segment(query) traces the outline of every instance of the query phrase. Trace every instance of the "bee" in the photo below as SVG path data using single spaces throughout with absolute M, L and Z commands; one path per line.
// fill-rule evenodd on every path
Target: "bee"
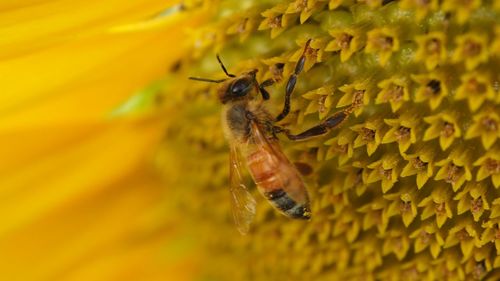
M 259 83 L 256 78 L 257 69 L 237 75 L 228 73 L 218 54 L 217 59 L 227 78 L 218 80 L 193 77 L 188 79 L 221 84 L 218 88 L 218 98 L 224 106 L 222 113 L 222 122 L 225 135 L 230 147 L 230 191 L 234 221 L 240 233 L 246 234 L 255 214 L 255 200 L 244 183 L 242 175 L 243 165 L 247 168 L 260 193 L 281 213 L 289 218 L 307 220 L 311 218 L 310 200 L 306 186 L 299 172 L 283 152 L 276 135 L 280 133 L 284 134 L 291 140 L 303 140 L 324 134 L 346 120 L 353 107 L 341 111 L 326 119 L 320 124 L 309 129 L 302 133 L 294 135 L 288 130 L 275 124 L 286 117 L 290 111 L 290 99 L 296 83 L 298 75 L 302 72 L 311 40 L 308 39 L 303 52 L 286 84 L 285 100 L 282 112 L 275 119 L 264 106 L 264 102 L 271 97 L 265 88 L 274 84 L 274 80 L 270 79 Z

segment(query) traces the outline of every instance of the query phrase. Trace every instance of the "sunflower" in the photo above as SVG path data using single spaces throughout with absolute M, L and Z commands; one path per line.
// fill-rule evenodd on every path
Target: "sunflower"
M 158 80 L 187 52 L 184 44 L 187 32 L 202 23 L 207 10 L 181 14 L 178 4 L 173 1 L 62 1 L 8 1 L 0 4 L 0 57 L 0 78 L 3 89 L 0 104 L 1 156 L 1 191 L 3 220 L 0 224 L 0 269 L 3 280 L 163 280 L 167 275 L 177 280 L 190 280 L 197 266 L 196 257 L 185 250 L 196 246 L 180 234 L 179 219 L 168 215 L 168 190 L 153 167 L 154 149 L 161 140 L 166 126 L 164 113 L 148 110 L 131 110 L 120 105 L 135 92 L 144 92 L 152 81 Z
M 82 2 L 33 0 L 23 3 L 8 3 L 1 7 L 0 77 L 5 94 L 0 97 L 3 160 L 1 164 L 4 218 L 0 224 L 0 270 L 7 280 L 496 280 L 500 278 L 499 166 L 500 109 L 498 40 L 500 11 L 497 1 L 418 1 L 347 0 L 183 1 L 140 0 L 130 4 L 115 0 Z M 272 80 L 271 99 L 265 103 L 273 115 L 282 108 L 285 84 L 303 53 L 306 58 L 291 101 L 292 112 L 278 124 L 294 132 L 303 131 L 356 102 L 357 106 L 342 125 L 323 136 L 296 143 L 281 138 L 281 144 L 288 157 L 309 172 L 303 176 L 311 195 L 312 220 L 296 221 L 281 217 L 253 188 L 258 210 L 248 235 L 242 237 L 233 225 L 228 190 L 228 145 L 223 136 L 216 85 L 187 80 L 191 76 L 219 79 L 224 75 L 215 57 L 218 53 L 232 74 L 257 69 L 257 81 Z

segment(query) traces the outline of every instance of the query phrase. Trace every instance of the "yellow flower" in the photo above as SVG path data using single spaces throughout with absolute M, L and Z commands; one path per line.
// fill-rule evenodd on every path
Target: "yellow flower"
M 457 21 L 461 24 L 465 23 L 466 21 L 470 16 L 470 15 L 473 11 L 481 6 L 481 0 L 470 0 L 464 1 L 448 0 L 444 0 L 442 4 L 442 9 L 447 12 L 454 12 Z
M 364 124 L 359 124 L 351 127 L 352 130 L 358 133 L 358 134 L 354 142 L 354 148 L 357 148 L 366 145 L 367 153 L 370 156 L 376 151 L 380 144 L 385 131 L 383 127 L 384 123 L 382 118 L 375 118 L 365 122 Z
M 434 161 L 436 150 L 429 146 L 418 148 L 415 153 L 402 155 L 408 163 L 403 169 L 401 173 L 401 177 L 406 177 L 416 175 L 416 182 L 418 189 L 421 189 L 424 185 L 432 176 L 434 172 Z
M 500 152 L 496 149 L 490 149 L 481 157 L 474 162 L 473 166 L 479 166 L 479 170 L 477 171 L 476 178 L 477 181 L 481 181 L 488 177 L 491 177 L 492 184 L 497 188 L 500 187 Z
M 174 1 L 143 0 L 126 3 L 117 0 L 80 2 L 35 0 L 24 3 L 12 1 L 0 4 L 0 50 L 3 93 L 0 97 L 0 128 L 3 138 L 0 189 L 4 219 L 0 226 L 1 276 L 9 280 L 314 280 L 452 280 L 497 279 L 500 210 L 498 170 L 498 51 L 498 1 L 414 1 L 366 0 L 220 1 L 189 0 L 173 6 Z M 272 118 L 265 122 L 267 129 L 277 125 L 298 133 L 319 124 L 340 110 L 348 113 L 342 123 L 324 135 L 295 143 L 273 130 L 265 130 L 269 137 L 276 137 L 289 160 L 301 171 L 311 197 L 312 220 L 299 221 L 281 217 L 258 191 L 246 172 L 243 181 L 257 200 L 257 213 L 247 236 L 240 236 L 232 223 L 229 192 L 228 146 L 221 124 L 221 105 L 216 96 L 220 84 L 187 80 L 190 75 L 215 80 L 227 78 L 215 55 L 221 57 L 228 72 L 237 75 L 255 68 L 257 81 L 265 87 L 271 99 L 263 101 L 258 88 L 252 89 L 257 106 L 265 107 L 273 118 L 282 110 L 286 85 L 294 71 L 297 79 L 292 93 L 290 115 L 275 125 Z
M 430 32 L 430 33 L 416 37 L 416 41 L 418 45 L 417 51 L 415 55 L 415 60 L 418 62 L 423 61 L 428 70 L 431 70 L 442 64 L 446 61 L 447 54 L 446 53 L 446 42 L 444 33 L 440 32 Z
M 307 71 L 313 67 L 317 63 L 325 62 L 326 58 L 324 48 L 326 45 L 326 39 L 322 38 L 316 38 L 310 41 L 310 48 L 307 48 L 305 53 L 306 61 L 304 65 L 304 71 Z M 303 47 L 297 49 L 290 58 L 290 61 L 296 63 L 302 55 L 304 49 Z M 307 40 L 298 40 L 298 46 L 305 46 Z M 286 74 L 291 75 L 291 71 Z
M 437 185 L 439 186 L 434 186 L 430 195 L 424 198 L 419 202 L 418 206 L 422 208 L 421 215 L 421 219 L 424 220 L 430 217 L 435 216 L 436 223 L 439 229 L 441 228 L 447 220 L 453 217 L 451 196 L 451 192 L 448 188 L 443 185 Z
M 496 141 L 500 136 L 500 118 L 499 113 L 491 109 L 489 110 L 485 110 L 476 114 L 471 117 L 475 121 L 468 129 L 465 135 L 465 139 L 469 139 L 477 137 L 481 137 L 482 144 L 485 149 L 489 149 Z
M 304 23 L 315 11 L 317 11 L 321 10 L 326 3 L 322 2 L 323 1 L 309 0 L 295 0 L 294 2 L 290 3 L 285 13 L 287 14 L 291 14 L 300 13 L 300 23 Z
M 428 248 L 430 251 L 433 258 L 437 258 L 441 251 L 444 244 L 444 240 L 443 235 L 435 223 L 427 223 L 425 226 L 413 232 L 410 236 L 410 238 L 415 239 L 414 247 L 416 254 Z
M 389 194 L 384 195 L 384 198 L 391 201 L 385 213 L 387 217 L 400 216 L 405 226 L 408 227 L 413 221 L 417 215 L 417 201 L 416 194 L 413 189 L 408 186 L 395 193 Z
M 461 78 L 462 83 L 458 88 L 455 97 L 458 100 L 467 99 L 468 105 L 472 112 L 476 111 L 483 103 L 486 99 L 494 101 L 496 96 L 492 84 L 486 76 L 475 72 L 464 74 Z
M 466 181 L 470 181 L 472 177 L 470 161 L 470 153 L 466 151 L 464 147 L 457 147 L 451 151 L 448 157 L 440 161 L 436 162 L 436 166 L 441 167 L 436 174 L 435 177 L 436 180 L 443 180 L 451 185 L 455 193 Z
M 383 256 L 392 252 L 396 256 L 398 260 L 402 260 L 407 254 L 410 247 L 410 240 L 406 233 L 407 232 L 402 229 L 398 230 L 392 230 L 383 236 L 384 238 L 384 243 L 382 249 Z
M 431 125 L 426 130 L 424 134 L 423 140 L 426 141 L 434 139 L 439 137 L 439 143 L 442 150 L 445 150 L 450 147 L 455 139 L 461 137 L 461 130 L 454 113 L 453 114 L 445 112 L 440 113 L 432 116 L 424 117 L 424 121 Z
M 417 20 L 420 21 L 426 17 L 429 13 L 438 10 L 439 5 L 438 0 L 402 0 L 400 3 L 401 8 L 407 10 L 411 10 L 415 12 Z
M 135 92 L 161 76 L 187 51 L 182 48 L 168 48 L 173 40 L 182 44 L 186 28 L 195 26 L 201 21 L 201 14 L 193 13 L 162 15 L 173 1 L 145 1 L 133 2 L 113 1 L 29 1 L 25 3 L 2 3 L 0 41 L 0 80 L 3 86 L 0 109 L 2 116 L 0 121 L 2 165 L 1 190 L 3 219 L 0 225 L 0 269 L 4 280 L 109 280 L 123 277 L 152 280 L 169 276 L 177 280 L 190 280 L 198 267 L 195 255 L 188 251 L 174 258 L 172 249 L 182 238 L 182 233 L 174 228 L 181 223 L 167 215 L 165 189 L 151 162 L 151 157 L 163 136 L 166 123 L 163 113 L 144 110 L 125 116 L 118 112 L 111 118 L 111 112 Z M 196 246 L 183 244 L 181 248 L 188 250 Z M 185 26 L 175 30 L 173 26 Z
M 313 113 L 319 113 L 319 119 L 324 119 L 330 112 L 331 107 L 333 102 L 332 98 L 334 90 L 334 86 L 327 86 L 308 92 L 301 96 L 310 101 L 309 105 L 306 108 L 304 114 L 305 115 Z
M 411 76 L 413 80 L 419 84 L 415 94 L 415 102 L 422 102 L 428 100 L 431 109 L 434 110 L 439 107 L 443 99 L 448 96 L 448 87 L 446 81 L 441 73 L 430 72 L 429 74 L 413 75 Z
M 376 104 L 386 103 L 389 102 L 391 106 L 392 111 L 395 112 L 399 110 L 405 101 L 409 101 L 410 97 L 407 83 L 407 79 L 400 77 L 391 77 L 391 78 L 383 80 L 376 85 L 382 90 L 378 94 L 375 100 Z
M 363 221 L 362 228 L 364 232 L 374 226 L 379 234 L 385 234 L 389 221 L 389 217 L 384 215 L 383 210 L 387 208 L 388 202 L 382 198 L 378 198 L 360 207 L 357 211 L 363 214 Z M 382 262 L 381 257 L 381 252 L 375 253 L 371 253 L 371 251 L 376 251 L 376 247 L 369 250 L 370 246 L 376 246 L 374 245 L 370 245 L 372 241 L 359 241 L 360 246 L 358 247 L 363 247 L 368 253 L 375 254 L 378 256 L 376 261 L 369 267 L 377 265 Z M 377 248 L 381 245 L 377 244 Z M 365 239 L 372 240 L 366 237 Z M 377 260 L 380 259 L 380 261 Z
M 485 231 L 482 233 L 481 238 L 481 244 L 484 245 L 490 242 L 490 241 L 494 241 L 496 252 L 500 251 L 500 221 L 497 219 L 491 219 L 483 223 L 484 228 L 485 226 Z M 498 199 L 495 200 L 498 201 Z
M 472 213 L 474 221 L 478 222 L 485 211 L 490 209 L 486 195 L 487 185 L 483 184 L 470 184 L 470 183 L 465 186 L 465 188 L 455 196 L 454 200 L 458 200 L 457 208 L 457 212 L 459 215 L 468 212 Z
M 400 46 L 397 30 L 387 27 L 382 27 L 371 30 L 367 33 L 367 42 L 365 50 L 366 53 L 372 53 L 378 55 L 378 60 L 381 66 L 385 66 L 394 52 L 398 51 Z
M 372 170 L 368 176 L 367 183 L 373 183 L 381 180 L 382 191 L 385 193 L 391 189 L 398 180 L 398 177 L 400 173 L 400 167 L 399 163 L 401 162 L 400 156 L 397 154 L 385 154 L 381 159 L 367 165 L 368 168 Z
M 444 247 L 445 249 L 454 246 L 458 244 L 460 248 L 463 255 L 462 261 L 467 260 L 472 253 L 475 245 L 477 245 L 480 243 L 478 233 L 474 228 L 472 222 L 467 218 L 463 219 L 460 219 L 455 227 L 451 228 L 445 240 Z
M 250 16 L 252 17 L 246 17 L 242 19 L 235 20 L 235 23 L 231 25 L 227 28 L 227 34 L 232 35 L 239 35 L 240 39 L 240 43 L 244 43 L 252 33 L 257 27 L 257 21 L 255 16 Z
M 479 65 L 487 61 L 489 56 L 487 46 L 487 38 L 483 34 L 479 33 L 468 33 L 456 37 L 456 48 L 453 53 L 452 58 L 452 62 L 464 62 L 468 71 L 474 69 Z
M 339 156 L 339 165 L 341 166 L 345 164 L 353 155 L 354 133 L 349 130 L 342 130 L 337 136 L 326 141 L 325 144 L 331 147 L 327 150 L 325 159 L 330 159 L 335 155 Z
M 385 123 L 391 127 L 385 134 L 382 140 L 382 143 L 388 143 L 397 142 L 399 150 L 401 153 L 405 152 L 409 148 L 411 144 L 417 142 L 417 138 L 419 126 L 419 122 L 417 118 L 414 118 L 415 114 L 409 111 L 400 116 L 400 118 L 396 119 L 384 119 Z
M 334 38 L 328 44 L 325 49 L 325 51 L 329 51 L 340 52 L 340 61 L 343 62 L 347 61 L 354 53 L 358 51 L 363 47 L 362 38 L 362 33 L 358 30 L 353 28 L 347 27 L 342 28 L 336 28 L 329 31 L 329 34 Z
M 286 4 L 282 4 L 274 7 L 270 9 L 263 12 L 262 15 L 265 19 L 261 21 L 260 26 L 259 24 L 258 30 L 264 30 L 271 29 L 271 39 L 276 37 L 285 30 L 285 29 L 292 21 L 298 17 L 294 14 L 285 14 L 288 8 Z
M 339 100 L 336 105 L 337 108 L 340 108 L 348 106 L 352 104 L 357 100 L 362 101 L 362 104 L 354 110 L 354 115 L 358 116 L 363 112 L 364 106 L 370 104 L 370 96 L 372 95 L 373 89 L 369 85 L 369 80 L 365 80 L 361 81 L 357 81 L 353 83 L 349 84 L 344 84 L 337 89 L 344 93 L 342 97 Z

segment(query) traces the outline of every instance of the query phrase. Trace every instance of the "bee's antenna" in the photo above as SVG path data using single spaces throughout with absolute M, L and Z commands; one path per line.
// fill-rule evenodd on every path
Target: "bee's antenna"
M 220 83 L 226 80 L 227 79 L 222 79 L 216 80 L 204 78 L 194 77 L 190 77 L 187 79 L 193 80 L 205 82 L 216 83 Z
M 227 70 L 224 65 L 220 58 L 219 54 L 216 54 L 216 57 L 221 67 L 225 74 L 229 77 L 237 77 L 233 74 L 231 74 L 227 72 Z

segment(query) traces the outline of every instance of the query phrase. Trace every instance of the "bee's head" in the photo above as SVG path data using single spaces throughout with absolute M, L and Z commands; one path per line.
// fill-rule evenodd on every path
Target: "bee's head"
M 217 80 L 203 78 L 191 77 L 188 79 L 206 82 L 217 83 L 221 83 L 218 92 L 218 96 L 220 101 L 224 104 L 230 101 L 236 101 L 241 100 L 248 99 L 252 97 L 251 93 L 253 89 L 257 89 L 256 75 L 257 71 L 256 69 L 242 74 L 238 76 L 228 73 L 224 65 L 217 54 L 217 59 L 222 68 L 225 73 L 229 78 Z
M 219 89 L 218 95 L 221 102 L 224 104 L 230 101 L 236 101 L 241 100 L 248 99 L 252 97 L 251 93 L 255 88 L 257 84 L 256 83 L 255 76 L 256 70 L 246 73 L 232 79 L 225 81 L 223 85 Z

